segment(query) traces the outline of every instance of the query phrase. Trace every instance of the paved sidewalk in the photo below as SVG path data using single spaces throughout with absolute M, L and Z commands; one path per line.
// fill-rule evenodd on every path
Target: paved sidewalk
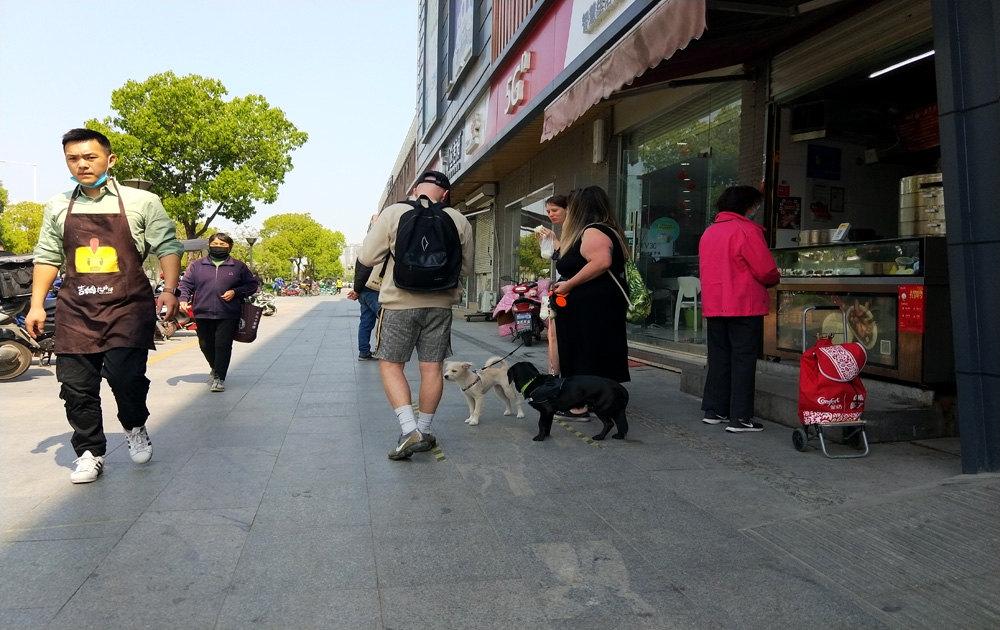
M 0 383 L 0 628 L 307 629 L 344 630 L 838 628 L 1000 628 L 1000 475 L 961 476 L 954 440 L 873 445 L 869 458 L 837 461 L 793 450 L 789 429 L 768 422 L 763 433 L 734 435 L 700 422 L 699 399 L 679 393 L 679 375 L 647 366 L 632 369 L 629 439 L 592 443 L 596 422 L 554 426 L 551 439 L 536 444 L 536 412 L 521 420 L 502 416 L 503 404 L 491 394 L 480 426 L 465 426 L 466 403 L 458 387 L 448 382 L 433 428 L 442 448 L 399 463 L 386 459 L 400 429 L 379 385 L 377 362 L 356 362 L 357 304 L 339 297 L 279 298 L 277 315 L 263 320 L 261 337 L 253 345 L 237 345 L 225 394 L 211 394 L 193 333 L 181 333 L 154 352 L 149 368 L 153 460 L 145 466 L 132 465 L 114 413 L 107 413 L 110 443 L 105 474 L 94 484 L 73 486 L 68 479 L 74 457 L 54 374 L 38 366 L 16 381 Z M 496 324 L 454 320 L 454 358 L 481 363 L 515 347 L 496 335 Z M 545 366 L 545 347 L 520 349 L 515 356 Z

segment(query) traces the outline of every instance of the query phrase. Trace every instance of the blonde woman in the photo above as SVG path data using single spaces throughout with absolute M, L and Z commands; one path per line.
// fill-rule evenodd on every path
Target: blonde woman
M 556 330 L 560 376 L 586 375 L 601 376 L 620 382 L 629 382 L 626 329 L 627 301 L 620 288 L 628 285 L 625 279 L 626 241 L 607 194 L 601 187 L 592 186 L 570 194 L 560 245 L 560 253 L 557 268 L 560 278 L 553 286 L 553 292 L 566 295 L 566 306 L 559 309 L 557 316 L 558 326 Z

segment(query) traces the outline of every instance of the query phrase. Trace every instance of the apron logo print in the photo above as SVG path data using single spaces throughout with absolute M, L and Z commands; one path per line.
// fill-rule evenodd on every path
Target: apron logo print
M 80 295 L 108 295 L 113 294 L 113 288 L 106 285 L 99 287 L 92 285 L 88 286 L 77 286 L 79 296 Z
M 75 254 L 76 273 L 113 273 L 120 272 L 116 248 L 109 246 L 101 246 L 99 238 L 90 238 L 89 247 L 77 247 Z

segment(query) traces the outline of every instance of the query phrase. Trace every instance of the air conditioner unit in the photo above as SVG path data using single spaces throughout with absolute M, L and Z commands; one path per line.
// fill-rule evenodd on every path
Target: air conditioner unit
M 492 313 L 494 307 L 496 302 L 496 294 L 491 291 L 483 291 L 481 294 L 479 304 L 479 312 Z
M 496 185 L 492 183 L 483 185 L 472 193 L 465 200 L 466 206 L 471 209 L 489 205 L 492 201 L 496 194 Z

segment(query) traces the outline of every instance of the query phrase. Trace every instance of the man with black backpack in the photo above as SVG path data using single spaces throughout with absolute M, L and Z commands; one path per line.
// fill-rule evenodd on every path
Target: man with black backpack
M 459 279 L 472 273 L 474 254 L 473 231 L 467 219 L 445 203 L 451 184 L 443 173 L 428 170 L 418 179 L 410 200 L 394 204 L 384 209 L 364 240 L 358 259 L 363 265 L 377 269 L 385 268 L 379 299 L 382 309 L 376 335 L 375 358 L 379 359 L 383 387 L 402 428 L 396 448 L 387 455 L 392 460 L 408 459 L 413 453 L 428 451 L 437 446 L 430 427 L 443 390 L 443 361 L 451 355 L 452 306 L 460 301 L 463 290 Z M 416 348 L 420 372 L 418 414 L 414 414 L 410 387 L 403 370 Z

